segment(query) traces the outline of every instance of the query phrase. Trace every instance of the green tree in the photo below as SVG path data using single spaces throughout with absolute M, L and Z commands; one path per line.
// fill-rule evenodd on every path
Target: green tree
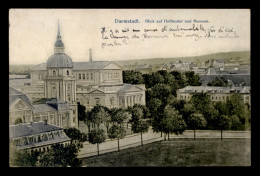
M 80 102 L 77 102 L 78 108 L 78 118 L 80 121 L 84 121 L 86 118 L 86 107 L 85 106 L 80 104 Z
M 133 107 L 129 107 L 128 111 L 131 113 L 131 119 L 130 121 L 132 125 L 132 131 L 135 133 L 141 133 L 141 144 L 143 147 L 143 133 L 144 133 L 148 132 L 149 128 L 149 124 L 148 119 L 149 114 L 148 110 L 145 106 L 137 104 L 136 103 Z
M 188 123 L 190 128 L 194 130 L 194 140 L 196 140 L 195 134 L 195 130 L 200 129 L 206 126 L 207 122 L 202 114 L 198 113 L 193 113 L 193 115 L 192 113 L 188 119 Z
M 144 84 L 144 80 L 141 72 L 137 71 L 129 70 L 124 70 L 123 73 L 123 81 L 124 83 L 135 84 Z
M 216 116 L 215 123 L 215 127 L 221 131 L 221 140 L 223 140 L 223 130 L 227 130 L 229 129 L 231 125 L 231 121 L 229 117 L 226 115 L 224 115 L 220 114 Z
M 36 167 L 36 164 L 38 159 L 39 153 L 37 152 L 33 152 L 35 153 L 31 154 L 27 151 L 25 150 L 18 150 L 11 141 L 9 147 L 9 155 L 10 155 L 9 159 L 9 163 L 10 167 Z
M 94 106 L 93 108 L 87 116 L 88 119 L 85 121 L 89 121 L 97 125 L 98 129 L 99 129 L 100 124 L 104 122 L 108 122 L 110 119 L 111 118 L 109 113 L 109 109 L 106 107 L 99 105 Z
M 79 167 L 83 164 L 82 163 L 77 157 L 78 150 L 76 146 L 72 144 L 65 147 L 61 144 L 53 144 L 50 150 L 40 154 L 37 162 L 37 166 L 44 167 L 66 167 L 70 166 L 75 167 Z
M 109 129 L 108 133 L 108 137 L 112 139 L 117 139 L 118 141 L 118 151 L 120 151 L 120 147 L 119 140 L 125 137 L 126 133 L 125 129 L 123 128 L 125 127 L 123 127 L 118 124 L 116 124 L 112 125 Z
M 106 140 L 105 131 L 102 129 L 95 129 L 91 130 L 88 134 L 88 141 L 92 144 L 97 144 L 97 149 L 98 155 L 99 157 L 99 144 L 105 141 Z
M 166 136 L 168 133 L 168 141 L 169 139 L 169 134 L 171 134 L 173 133 L 177 135 L 181 134 L 185 131 L 186 127 L 187 127 L 185 122 L 182 117 L 178 112 L 178 111 L 168 105 L 167 105 L 164 110 L 164 115 L 159 124 L 161 127 L 163 133 L 164 131 L 165 135 L 165 139 L 166 141 Z
M 71 144 L 74 144 L 77 148 L 78 149 L 82 148 L 83 146 L 83 142 L 87 141 L 87 134 L 83 133 L 82 133 L 76 128 L 66 128 L 68 129 L 64 129 L 64 131 L 66 134 L 71 140 Z
M 22 119 L 21 118 L 17 118 L 14 123 L 14 124 L 18 124 L 22 123 Z
M 201 86 L 202 82 L 201 83 L 199 75 L 194 74 L 194 71 L 188 71 L 184 73 L 184 74 L 186 78 L 187 84 L 191 86 Z

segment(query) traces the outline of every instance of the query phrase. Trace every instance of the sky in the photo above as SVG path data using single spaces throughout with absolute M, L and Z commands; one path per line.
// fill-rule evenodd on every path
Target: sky
M 89 61 L 89 49 L 91 48 L 94 61 L 104 60 L 109 61 L 129 60 L 151 58 L 163 58 L 178 57 L 195 56 L 220 52 L 241 51 L 250 51 L 250 9 L 150 9 L 10 9 L 9 14 L 9 64 L 38 64 L 46 62 L 49 57 L 54 53 L 54 44 L 56 40 L 59 19 L 62 40 L 65 46 L 65 53 L 71 57 L 74 62 Z M 141 29 L 141 33 L 145 29 L 160 29 L 167 25 L 167 27 L 176 27 L 177 23 L 145 23 L 146 19 L 157 21 L 161 19 L 186 20 L 192 19 L 203 20 L 208 20 L 209 23 L 202 24 L 206 27 L 215 26 L 217 30 L 219 27 L 224 26 L 235 31 L 239 37 L 222 39 L 216 38 L 209 38 L 196 41 L 190 38 L 173 38 L 171 33 L 171 38 L 134 39 L 130 38 L 125 45 L 121 39 L 116 40 L 122 45 L 110 47 L 112 46 L 101 47 L 102 43 L 114 42 L 114 39 L 104 40 L 101 36 L 101 28 L 105 27 L 109 32 L 109 29 L 117 29 L 121 30 L 126 28 L 133 29 Z M 141 23 L 115 23 L 115 19 L 123 20 L 134 19 L 138 19 Z M 189 27 L 193 24 L 179 24 L 185 27 Z M 122 32 L 117 36 L 123 36 Z M 148 33 L 154 35 L 152 31 Z

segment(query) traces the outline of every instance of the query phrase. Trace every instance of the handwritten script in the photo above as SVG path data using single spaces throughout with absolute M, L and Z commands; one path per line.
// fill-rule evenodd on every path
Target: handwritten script
M 100 32 L 102 40 L 101 47 L 103 48 L 107 47 L 116 46 L 128 45 L 131 40 L 131 44 L 136 40 L 147 41 L 145 40 L 168 39 L 189 39 L 197 42 L 201 40 L 213 39 L 234 39 L 239 38 L 239 36 L 234 28 L 230 27 L 224 26 L 217 27 L 213 25 L 197 24 L 191 24 L 183 26 L 182 24 L 176 24 L 172 25 L 163 25 L 159 27 L 153 28 L 147 28 L 129 27 L 125 28 L 119 27 L 121 28 L 112 27 L 114 28 L 108 27 L 102 27 Z

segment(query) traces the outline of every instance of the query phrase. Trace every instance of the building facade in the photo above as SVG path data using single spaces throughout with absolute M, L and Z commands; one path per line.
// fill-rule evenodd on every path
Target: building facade
M 227 101 L 231 95 L 235 94 L 239 94 L 242 95 L 243 101 L 248 104 L 251 105 L 251 90 L 250 86 L 233 87 L 223 87 L 205 86 L 187 86 L 187 87 L 177 90 L 177 99 L 189 101 L 194 93 L 205 93 L 208 95 L 212 102 L 225 101 Z

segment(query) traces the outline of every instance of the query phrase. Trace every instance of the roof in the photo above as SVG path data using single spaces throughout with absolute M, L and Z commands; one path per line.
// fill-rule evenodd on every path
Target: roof
M 30 106 L 32 107 L 31 103 L 28 97 L 23 93 L 11 87 L 9 87 L 9 109 L 13 103 L 19 99 L 21 99 L 22 100 Z
M 108 65 L 109 64 L 113 62 L 110 61 L 95 61 L 91 62 L 75 62 L 71 63 L 73 64 L 73 70 L 86 70 L 97 69 L 101 69 Z M 38 71 L 47 70 L 46 68 L 47 64 L 45 63 L 41 63 L 43 64 L 40 64 L 36 66 L 31 70 L 35 71 Z
M 46 66 L 50 68 L 72 68 L 73 66 L 72 60 L 70 56 L 69 56 L 64 53 L 56 53 L 49 57 L 48 61 L 47 59 L 47 64 Z
M 64 47 L 64 45 L 62 41 L 63 40 L 57 40 L 54 45 L 54 47 Z
M 37 113 L 52 112 L 57 110 L 52 107 L 46 104 L 36 104 L 38 105 L 33 105 L 34 108 L 33 113 Z
M 31 84 L 31 79 L 12 79 L 10 80 L 9 81 L 9 86 L 14 87 L 21 87 L 25 85 L 26 84 Z
M 135 87 L 139 88 L 141 90 L 145 90 L 137 85 L 129 84 L 125 84 L 117 91 L 120 92 L 126 92 L 131 89 Z
M 53 131 L 62 130 L 62 128 L 53 125 L 47 124 L 44 123 L 46 122 L 35 122 L 31 123 L 23 123 L 15 125 L 11 125 L 9 128 L 10 134 L 10 138 L 16 138 L 26 136 L 33 135 L 41 133 Z
M 91 62 L 73 62 L 73 70 L 86 70 L 97 69 L 101 69 L 108 65 L 109 64 L 113 62 L 110 61 L 95 61 Z

